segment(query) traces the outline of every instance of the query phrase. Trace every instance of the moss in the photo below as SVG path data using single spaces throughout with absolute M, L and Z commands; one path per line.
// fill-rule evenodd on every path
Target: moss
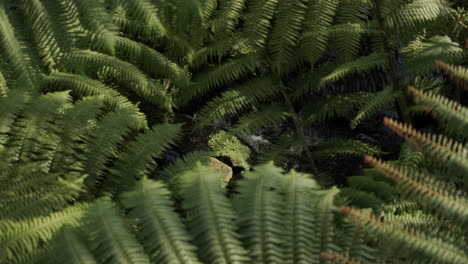
M 249 168 L 248 161 L 250 157 L 250 149 L 246 146 L 241 143 L 236 137 L 230 134 L 225 131 L 221 131 L 211 135 L 208 144 L 210 148 L 214 151 L 216 156 L 221 156 L 228 157 L 231 161 L 234 166 L 241 167 L 247 169 Z

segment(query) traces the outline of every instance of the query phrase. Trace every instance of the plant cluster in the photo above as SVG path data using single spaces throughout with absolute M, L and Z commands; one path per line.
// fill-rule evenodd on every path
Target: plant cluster
M 468 169 L 468 100 L 468 7 L 465 1 L 449 0 L 213 0 L 0 0 L 0 263 L 416 263 L 467 263 Z M 223 182 L 223 171 L 213 161 L 229 170 Z

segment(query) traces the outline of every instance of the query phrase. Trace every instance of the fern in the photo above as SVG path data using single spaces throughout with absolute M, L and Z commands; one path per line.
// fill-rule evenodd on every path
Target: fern
M 350 124 L 351 128 L 356 128 L 359 123 L 363 120 L 371 117 L 377 114 L 379 110 L 387 108 L 393 105 L 396 99 L 401 95 L 401 91 L 396 91 L 390 87 L 388 87 L 383 90 L 375 94 L 364 104 Z

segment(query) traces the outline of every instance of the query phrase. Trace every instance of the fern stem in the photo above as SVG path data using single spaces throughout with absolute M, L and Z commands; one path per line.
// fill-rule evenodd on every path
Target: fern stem
M 278 82 L 280 83 L 279 87 L 281 87 L 279 89 L 287 105 L 292 116 L 292 118 L 295 128 L 297 134 L 302 140 L 303 144 L 302 148 L 306 157 L 306 158 L 310 163 L 310 170 L 311 168 L 313 174 L 318 177 L 318 170 L 315 162 L 309 149 L 308 150 L 308 145 L 304 131 L 304 124 L 303 119 L 299 117 L 294 108 L 294 106 L 290 97 L 286 90 L 286 88 L 281 80 Z
M 393 85 L 393 89 L 402 91 L 402 96 L 398 99 L 398 104 L 396 104 L 396 108 L 399 116 L 403 121 L 407 122 L 411 122 L 410 117 L 406 111 L 408 107 L 407 92 L 403 82 L 398 74 L 397 63 L 393 54 L 393 49 L 390 44 L 389 36 L 389 32 L 383 17 L 381 8 L 382 4 L 382 0 L 374 0 L 374 5 L 376 18 L 381 32 L 381 39 L 383 48 L 388 61 L 389 72 Z

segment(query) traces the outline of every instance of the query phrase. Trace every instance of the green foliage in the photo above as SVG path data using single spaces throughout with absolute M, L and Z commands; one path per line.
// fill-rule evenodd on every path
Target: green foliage
M 242 167 L 248 170 L 249 166 L 248 161 L 250 157 L 250 149 L 246 146 L 241 143 L 234 135 L 229 134 L 225 131 L 221 131 L 211 135 L 207 145 L 212 149 L 216 156 L 221 156 L 228 157 L 231 161 L 234 166 Z

